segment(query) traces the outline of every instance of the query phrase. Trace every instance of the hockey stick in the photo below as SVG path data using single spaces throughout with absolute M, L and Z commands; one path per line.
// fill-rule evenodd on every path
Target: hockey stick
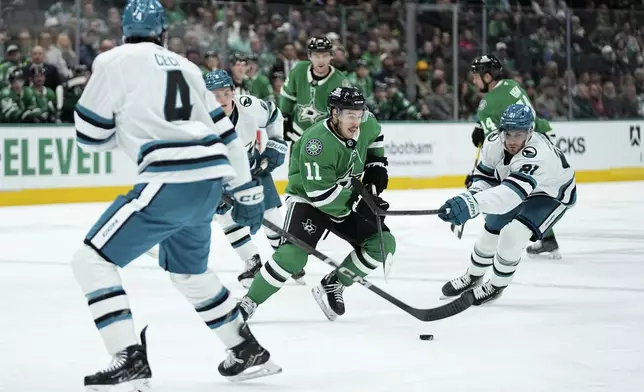
M 405 303 L 376 286 L 367 280 L 357 275 L 334 260 L 325 255 L 302 240 L 291 234 L 269 221 L 264 220 L 263 225 L 267 228 L 282 236 L 283 238 L 311 254 L 326 264 L 335 268 L 340 272 L 352 279 L 356 283 L 358 283 L 417 319 L 426 322 L 435 321 L 451 317 L 462 312 L 471 306 L 474 300 L 474 296 L 472 292 L 463 293 L 459 298 L 447 304 L 438 307 L 425 309 L 415 308 Z
M 431 215 L 437 215 L 446 211 L 442 209 L 428 210 L 384 210 L 377 206 L 374 202 L 369 192 L 357 178 L 353 177 L 351 180 L 351 185 L 358 191 L 372 211 L 380 216 L 408 216 Z
M 459 240 L 461 239 L 463 234 L 465 223 L 461 225 L 450 224 L 450 229 L 456 236 Z M 482 145 L 479 145 L 475 157 L 474 165 L 470 174 L 471 175 L 473 175 L 476 169 L 479 160 L 482 147 Z

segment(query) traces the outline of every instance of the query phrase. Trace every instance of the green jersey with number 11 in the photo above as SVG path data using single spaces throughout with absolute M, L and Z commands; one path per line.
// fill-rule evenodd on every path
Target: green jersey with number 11
M 286 194 L 302 200 L 312 205 L 326 214 L 339 218 L 347 216 L 350 212 L 348 202 L 352 192 L 350 185 L 350 178 L 362 176 L 367 155 L 384 156 L 384 138 L 380 126 L 375 118 L 370 116 L 366 122 L 362 123 L 358 132 L 353 139 L 341 140 L 330 129 L 326 119 L 310 128 L 304 134 L 293 146 L 290 164 Z
M 498 82 L 498 84 L 489 92 L 485 96 L 480 102 L 477 112 L 478 120 L 485 132 L 486 136 L 492 132 L 498 131 L 499 121 L 504 111 L 512 104 L 524 104 L 533 107 L 527 94 L 523 88 L 515 81 L 510 79 L 506 79 Z M 535 117 L 535 131 L 541 133 L 546 133 L 552 130 L 551 126 L 547 120 Z

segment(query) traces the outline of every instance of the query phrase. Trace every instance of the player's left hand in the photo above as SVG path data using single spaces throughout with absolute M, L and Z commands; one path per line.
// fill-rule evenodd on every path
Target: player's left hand
M 224 215 L 232 208 L 232 204 L 227 203 L 227 202 L 222 200 L 216 209 L 216 214 L 219 215 Z
M 465 192 L 457 196 L 447 200 L 443 206 L 439 209 L 446 211 L 437 215 L 441 220 L 452 223 L 456 225 L 462 225 L 470 219 L 476 217 L 479 213 L 479 208 L 478 203 L 470 192 Z
M 269 164 L 264 171 L 271 172 L 276 168 L 280 166 L 284 163 L 286 154 L 288 150 L 287 143 L 283 139 L 279 138 L 270 138 L 267 143 L 265 149 L 260 158 L 260 162 L 265 161 Z
M 389 179 L 387 168 L 388 162 L 386 157 L 380 157 L 369 155 L 366 162 L 362 182 L 367 189 L 370 189 L 372 185 L 375 186 L 377 195 L 381 194 L 387 187 Z
M 252 235 L 256 233 L 262 225 L 265 207 L 264 206 L 264 198 L 263 187 L 258 179 L 255 179 L 234 189 L 230 192 L 233 197 L 233 208 L 231 216 L 234 222 L 249 227 Z

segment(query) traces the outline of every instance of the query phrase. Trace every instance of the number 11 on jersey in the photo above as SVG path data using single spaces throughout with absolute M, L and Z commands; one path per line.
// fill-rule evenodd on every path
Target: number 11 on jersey
M 306 180 L 313 180 L 318 181 L 322 179 L 320 176 L 320 171 L 318 163 L 314 162 L 313 163 L 307 162 L 304 163 L 304 164 L 306 168 L 307 174 Z

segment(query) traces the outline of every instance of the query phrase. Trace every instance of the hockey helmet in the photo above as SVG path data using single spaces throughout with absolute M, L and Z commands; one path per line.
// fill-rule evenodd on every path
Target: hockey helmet
M 217 70 L 212 72 L 208 72 L 205 77 L 206 86 L 209 91 L 213 91 L 217 89 L 226 88 L 230 88 L 234 89 L 235 85 L 232 79 L 226 71 L 222 70 Z
M 362 110 L 363 114 L 361 119 L 361 123 L 367 120 L 369 115 L 365 99 L 361 92 L 356 87 L 337 87 L 328 95 L 328 108 L 330 115 L 335 108 L 339 112 L 346 109 L 351 110 Z
M 307 49 L 309 55 L 314 52 L 325 52 L 332 53 L 333 46 L 330 40 L 324 36 L 319 37 L 315 37 L 311 38 L 308 44 Z
M 476 58 L 474 60 L 471 64 L 470 71 L 474 74 L 478 74 L 482 77 L 488 73 L 492 76 L 493 80 L 498 80 L 502 78 L 503 72 L 503 66 L 500 60 L 496 56 L 492 55 L 484 55 Z
M 517 151 L 510 151 L 518 148 L 507 142 L 510 142 L 509 138 L 514 138 L 519 133 L 526 133 L 525 139 L 522 142 L 521 149 L 531 139 L 535 126 L 535 116 L 533 110 L 529 105 L 521 104 L 512 104 L 502 114 L 499 125 L 500 134 L 499 136 L 503 142 L 504 148 L 512 154 L 519 152 Z M 536 154 L 536 151 L 524 151 L 524 154 Z M 527 146 L 525 150 L 529 150 Z
M 122 20 L 122 28 L 124 37 L 136 37 L 147 38 L 160 37 L 166 28 L 165 21 L 165 12 L 164 8 L 158 0 L 130 0 L 124 10 Z

